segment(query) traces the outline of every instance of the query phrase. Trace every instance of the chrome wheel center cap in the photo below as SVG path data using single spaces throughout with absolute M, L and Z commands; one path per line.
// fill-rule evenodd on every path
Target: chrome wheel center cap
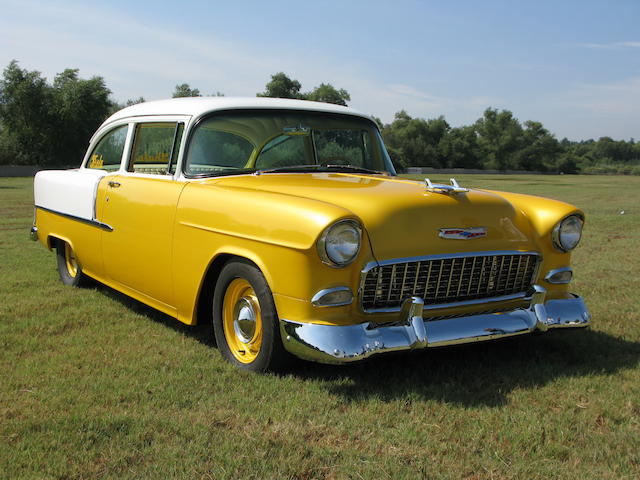
M 253 339 L 256 329 L 256 311 L 254 307 L 252 299 L 246 297 L 242 297 L 237 302 L 234 308 L 234 330 L 237 337 L 240 342 L 247 344 Z

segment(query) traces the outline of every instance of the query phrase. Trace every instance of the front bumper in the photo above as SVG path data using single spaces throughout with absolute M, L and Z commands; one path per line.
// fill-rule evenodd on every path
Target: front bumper
M 479 314 L 426 322 L 422 317 L 424 302 L 419 296 L 405 300 L 398 322 L 380 325 L 367 323 L 345 326 L 334 326 L 295 322 L 282 319 L 280 323 L 281 335 L 285 348 L 291 353 L 301 358 L 318 362 L 335 364 L 357 361 L 381 353 L 469 343 L 490 340 L 558 328 L 587 327 L 590 322 L 590 314 L 582 298 L 575 295 L 565 299 L 545 300 L 546 292 L 542 287 L 534 286 L 530 296 L 530 306 L 501 313 Z

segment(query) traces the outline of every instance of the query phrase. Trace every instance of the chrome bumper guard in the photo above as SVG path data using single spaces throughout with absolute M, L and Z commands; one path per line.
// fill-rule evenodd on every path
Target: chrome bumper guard
M 30 239 L 33 241 L 38 241 L 38 229 L 36 226 L 32 226 L 30 230 Z
M 582 298 L 574 294 L 570 298 L 545 301 L 546 289 L 535 285 L 529 295 L 530 305 L 526 308 L 520 308 L 503 313 L 479 314 L 433 321 L 424 321 L 422 315 L 424 303 L 420 297 L 412 297 L 404 302 L 398 323 L 380 325 L 371 323 L 343 326 L 333 326 L 294 322 L 283 319 L 279 322 L 284 346 L 291 353 L 301 358 L 324 363 L 336 364 L 357 361 L 381 353 L 462 344 L 508 337 L 556 328 L 566 328 L 587 327 L 590 322 L 590 314 Z

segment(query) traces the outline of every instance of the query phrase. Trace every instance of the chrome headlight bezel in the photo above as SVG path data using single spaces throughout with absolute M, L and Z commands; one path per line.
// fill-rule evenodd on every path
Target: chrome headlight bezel
M 577 214 L 572 214 L 565 217 L 559 222 L 557 223 L 552 232 L 552 239 L 554 247 L 558 250 L 565 253 L 571 251 L 576 248 L 580 241 L 582 236 L 582 232 L 584 224 L 584 216 Z M 572 232 L 567 232 L 566 228 L 575 228 L 576 225 L 579 226 L 576 239 L 567 238 L 567 235 L 576 235 L 575 230 Z
M 357 257 L 360 251 L 362 243 L 362 227 L 359 222 L 353 219 L 344 219 L 333 223 L 324 230 L 317 241 L 317 248 L 318 254 L 322 262 L 329 266 L 336 268 L 342 268 L 352 263 Z M 348 258 L 340 259 L 336 257 L 335 252 L 332 256 L 332 235 L 337 235 L 340 229 L 351 228 L 357 239 L 357 245 L 355 249 Z

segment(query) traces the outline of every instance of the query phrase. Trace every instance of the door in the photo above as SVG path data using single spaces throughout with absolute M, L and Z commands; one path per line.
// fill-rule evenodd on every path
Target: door
M 184 124 L 165 122 L 136 124 L 129 164 L 126 172 L 108 178 L 103 213 L 103 222 L 111 226 L 113 230 L 102 234 L 103 257 L 106 275 L 110 280 L 161 304 L 156 306 L 164 311 L 171 310 L 175 304 L 173 296 L 172 261 L 172 244 L 176 207 L 184 183 L 175 180 L 172 175 Z

